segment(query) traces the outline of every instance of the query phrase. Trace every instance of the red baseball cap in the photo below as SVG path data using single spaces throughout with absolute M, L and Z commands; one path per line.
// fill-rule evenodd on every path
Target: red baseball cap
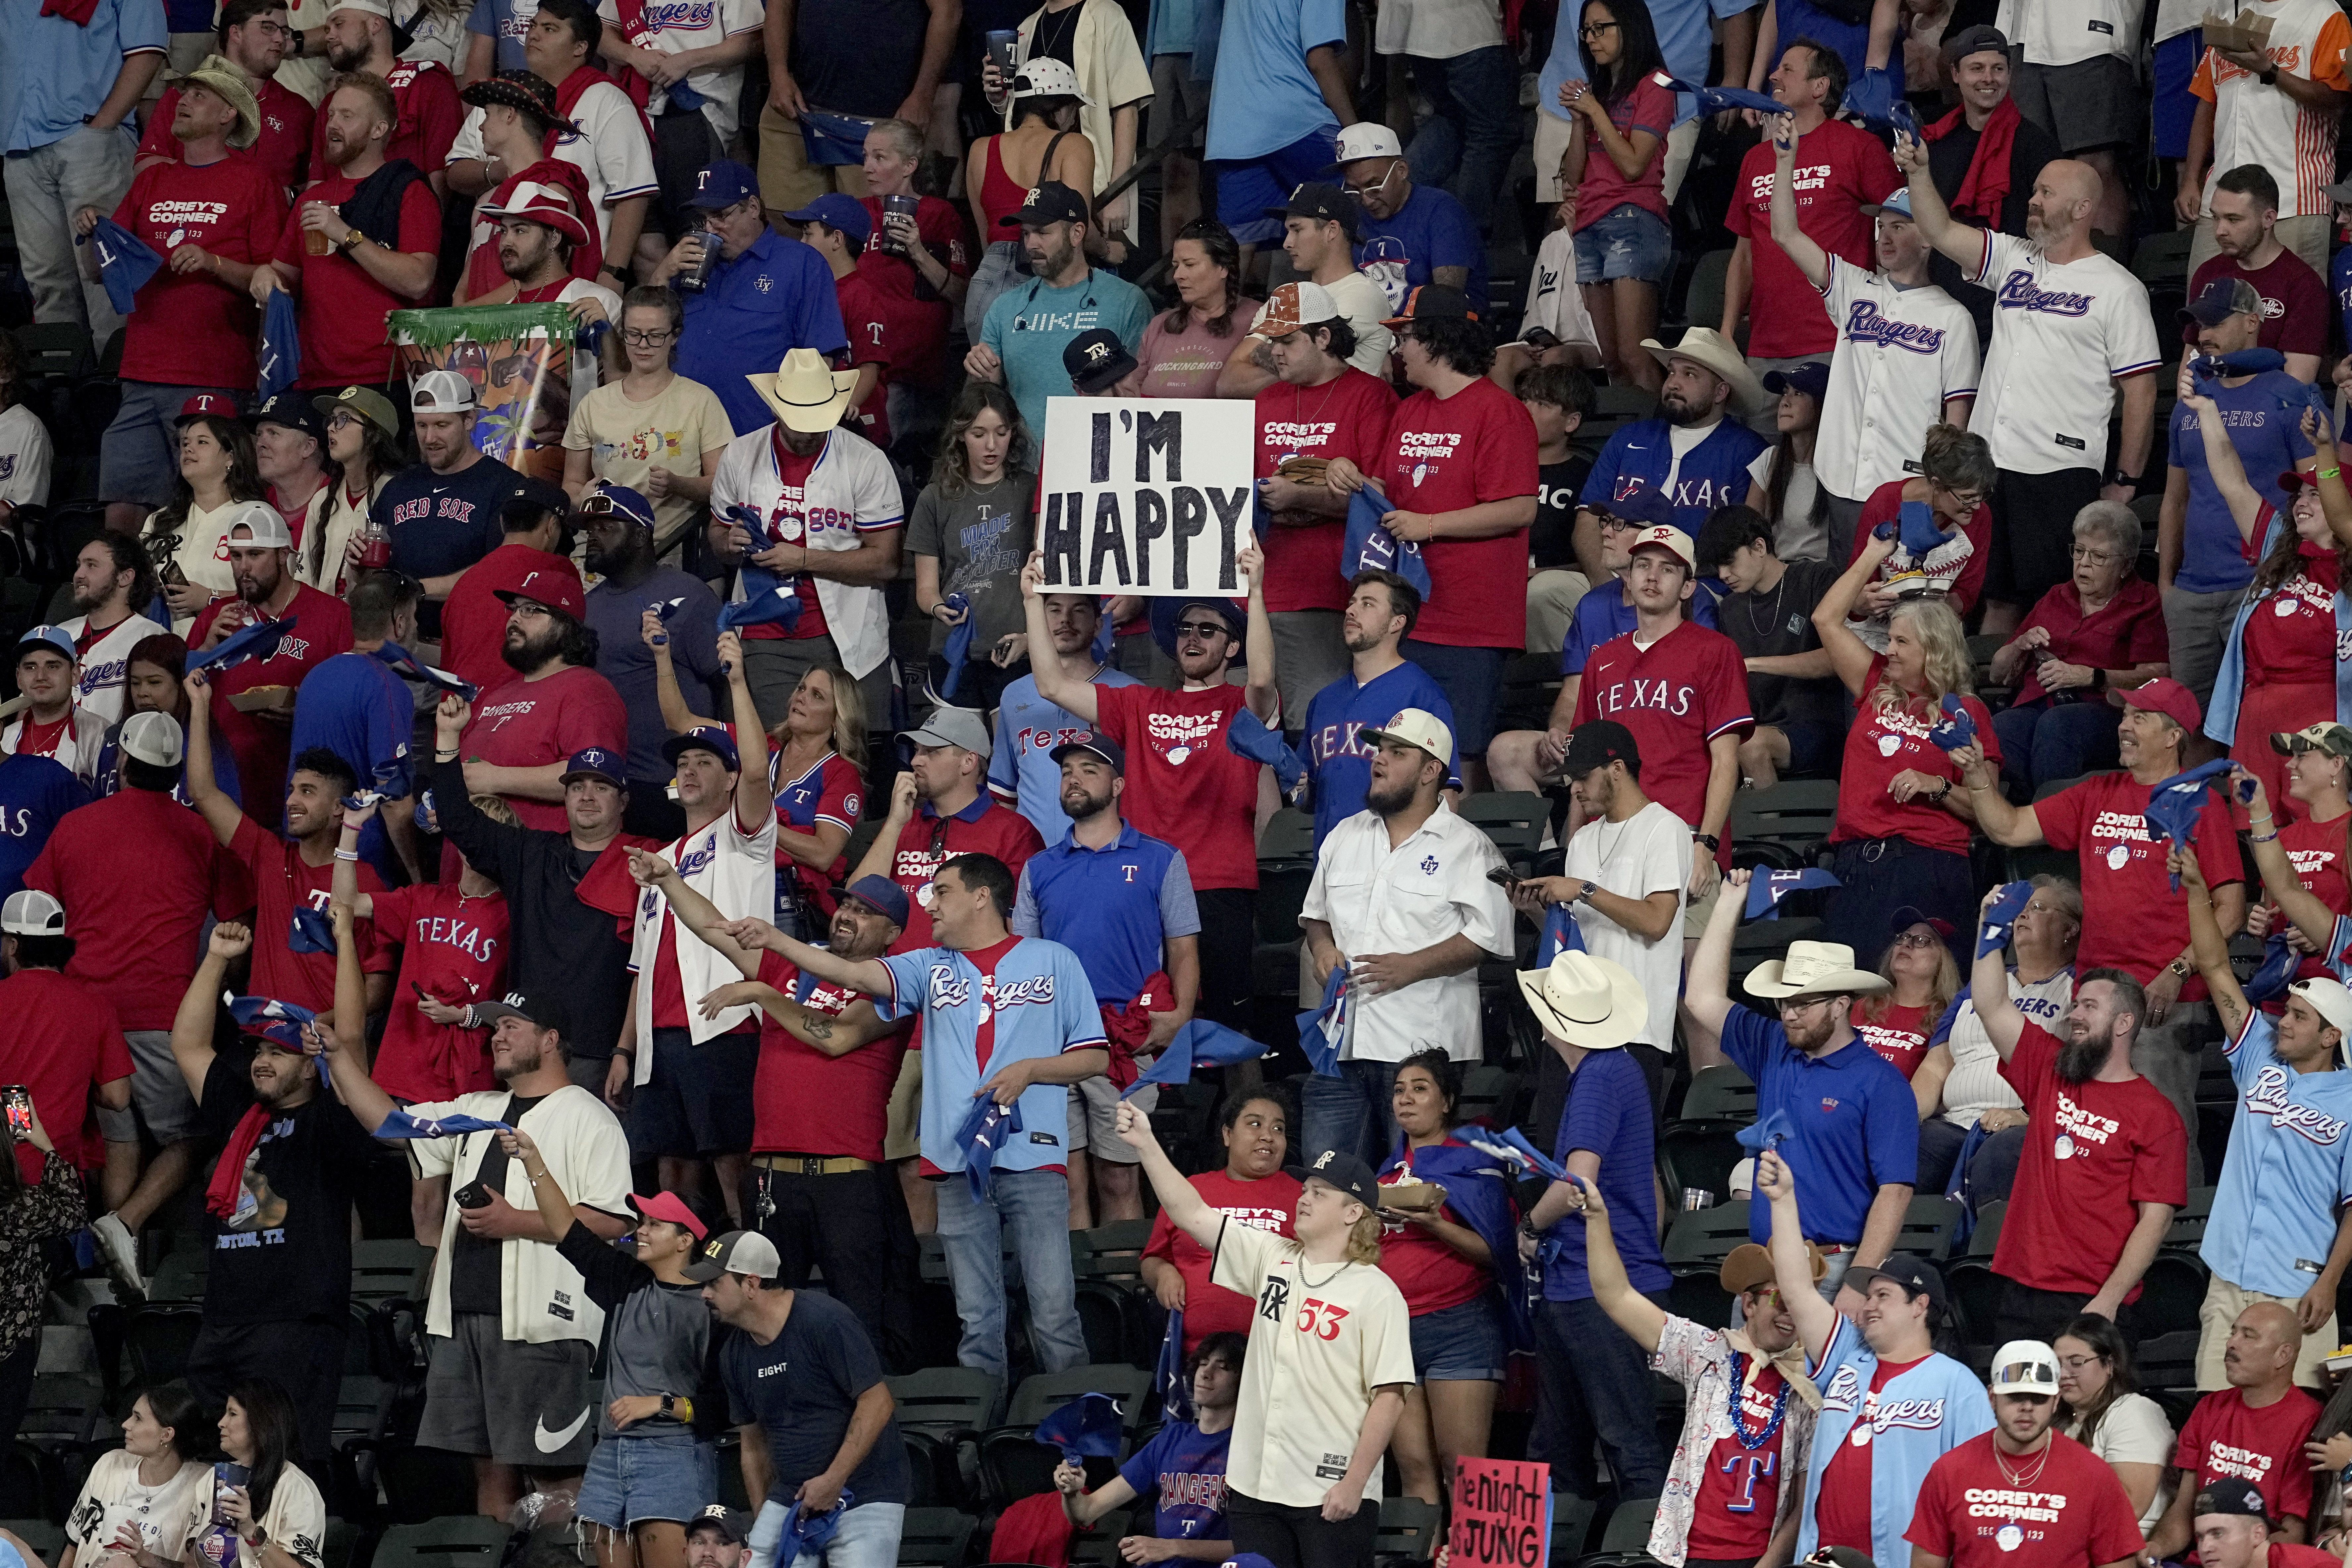
M 213 416 L 232 419 L 240 417 L 236 405 L 229 397 L 215 393 L 199 393 L 184 401 L 175 417 L 175 425 L 201 416 Z
M 532 570 L 511 587 L 494 589 L 494 595 L 511 608 L 518 599 L 527 599 L 579 621 L 584 619 L 583 594 L 579 578 L 567 563 L 562 569 L 541 568 Z
M 687 1205 L 674 1194 L 665 1191 L 648 1196 L 632 1194 L 627 1200 L 630 1207 L 644 1217 L 681 1226 L 689 1231 L 698 1243 L 706 1238 L 707 1227 Z
M 2168 677 L 2160 677 L 2122 694 L 2126 706 L 2161 713 L 2172 719 L 2191 735 L 2199 732 L 2201 725 L 2201 710 L 2194 695 L 2181 682 Z

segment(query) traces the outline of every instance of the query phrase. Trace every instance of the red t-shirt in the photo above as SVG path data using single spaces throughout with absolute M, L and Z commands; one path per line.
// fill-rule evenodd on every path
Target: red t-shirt
M 402 946 L 395 987 L 372 1076 L 388 1093 L 410 1101 L 440 1101 L 497 1087 L 488 1053 L 488 1029 L 436 1024 L 418 1009 L 417 989 L 449 1005 L 464 1006 L 501 994 L 508 954 L 509 906 L 501 891 L 478 898 L 464 898 L 454 885 L 424 884 L 373 894 L 373 918 L 380 944 Z
M 272 79 L 261 81 L 254 89 L 260 114 L 260 133 L 255 144 L 244 154 L 257 162 L 268 174 L 282 204 L 285 194 L 301 184 L 311 142 L 316 110 L 306 99 Z M 164 90 L 149 120 L 138 150 L 139 158 L 161 157 L 179 162 L 184 149 L 171 130 L 181 89 L 175 84 Z
M 1613 126 L 1630 143 L 1635 132 L 1647 131 L 1659 141 L 1641 173 L 1629 180 L 1609 155 L 1588 139 L 1591 151 L 1578 188 L 1575 229 L 1580 232 L 1622 205 L 1630 205 L 1666 220 L 1669 213 L 1663 193 L 1665 137 L 1675 122 L 1676 95 L 1663 84 L 1673 78 L 1663 69 L 1643 76 L 1608 111 Z
M 1858 1445 L 1850 1441 L 1841 1443 L 1826 1462 L 1816 1501 L 1815 1519 L 1819 1546 L 1847 1546 L 1867 1554 L 1874 1551 L 1872 1513 L 1874 1443 Z M 1901 1363 L 1878 1361 L 1867 1392 L 1871 1405 L 1890 1381 L 1919 1364 L 1925 1357 Z
M 2079 850 L 2084 921 L 2076 960 L 2079 973 L 2104 966 L 2121 967 L 2144 984 L 2184 952 L 2189 941 L 2186 905 L 2170 889 L 2166 861 L 2169 845 L 2154 837 L 2144 817 L 2151 785 L 2136 782 L 2127 771 L 2096 776 L 2033 805 L 2045 841 L 2053 848 Z M 2209 792 L 2197 821 L 2196 847 L 2200 870 L 2212 889 L 2244 879 L 2227 808 Z M 2201 977 L 2192 973 L 2182 984 L 2180 1001 L 2204 1001 L 2207 992 Z
M 255 904 L 249 994 L 291 1003 L 324 1015 L 332 1009 L 336 959 L 333 952 L 292 952 L 289 943 L 293 910 L 300 906 L 324 912 L 330 906 L 334 860 L 314 867 L 303 859 L 298 844 L 260 828 L 250 816 L 240 819 L 227 853 L 244 865 L 253 883 Z M 376 942 L 373 919 L 354 923 L 363 968 L 379 973 L 391 971 L 394 959 Z M 386 891 L 373 868 L 362 860 L 357 867 L 357 889 L 373 896 Z
M 1908 770 L 1951 780 L 1956 789 L 1964 787 L 1949 754 L 1928 740 L 1928 731 L 1944 721 L 1939 705 L 1917 698 L 1899 707 L 1876 708 L 1868 700 L 1883 675 L 1885 658 L 1874 658 L 1843 746 L 1838 811 L 1831 836 L 1832 842 L 1896 838 L 1954 854 L 1967 854 L 1971 826 L 1937 803 L 1918 797 L 1898 804 L 1888 788 L 1897 775 Z M 1972 695 L 1961 699 L 1990 765 L 2000 767 L 2000 748 L 1988 709 Z
M 906 1050 L 909 1030 L 898 1029 L 844 1055 L 831 1058 L 793 1036 L 763 1012 L 760 1027 L 760 1049 L 753 1087 L 753 1152 L 847 1156 L 879 1163 L 883 1160 L 887 1107 Z M 815 980 L 776 953 L 762 952 L 757 978 L 820 1016 L 837 1016 L 860 997 L 860 993 Z
M 1497 500 L 1534 497 L 1539 487 L 1537 438 L 1532 418 L 1512 395 L 1482 376 L 1448 399 L 1423 389 L 1404 399 L 1391 415 L 1377 469 L 1365 470 L 1395 510 L 1427 514 L 1444 513 Z M 1527 570 L 1527 529 L 1521 528 L 1483 540 L 1429 540 L 1422 545 L 1433 587 L 1412 633 L 1419 640 L 1448 646 L 1520 648 L 1526 632 L 1496 607 L 1524 602 Z
M 1711 1451 L 1696 1496 L 1685 1546 L 1686 1561 L 1738 1561 L 1760 1557 L 1770 1539 L 1777 1511 L 1786 1405 L 1795 1396 L 1777 1367 L 1764 1362 L 1740 1391 L 1739 1407 L 1742 1422 L 1750 1434 L 1770 1430 L 1770 1436 L 1751 1449 L 1734 1435 L 1718 1438 Z M 1755 1365 L 1743 1356 L 1736 1365 Z M 1784 1418 L 1775 1423 L 1776 1405 Z
M 2140 1557 L 2143 1544 L 2135 1511 L 2113 1469 L 2084 1445 L 2053 1431 L 2044 1453 L 2020 1457 L 1999 1452 L 1995 1434 L 1988 1431 L 1949 1450 L 1932 1463 L 1920 1490 L 1906 1541 L 1957 1568 L 2081 1568 Z
M 1573 723 L 1605 718 L 1623 725 L 1635 739 L 1649 795 L 1697 831 L 1702 823 L 1711 766 L 1710 745 L 1715 737 L 1753 727 L 1744 659 L 1729 637 L 1685 620 L 1643 649 L 1636 646 L 1637 633 L 1623 633 L 1593 651 L 1581 676 Z M 1731 843 L 1727 830 L 1717 857 L 1727 867 Z
M 2148 1080 L 2064 1082 L 2055 1071 L 2063 1044 L 2053 1035 L 2030 1021 L 2000 1073 L 2020 1096 L 2031 1119 L 2010 1210 L 2023 1222 L 2013 1228 L 2004 1223 L 1993 1262 L 1994 1272 L 2032 1289 L 2056 1293 L 2095 1294 L 2105 1287 L 2146 1202 L 2179 1206 L 2186 1201 L 2186 1132 L 2165 1094 Z M 2135 1285 L 2125 1301 L 2137 1300 L 2141 1287 Z
M 2243 633 L 2244 668 L 2268 685 L 2308 684 L 2332 686 L 2335 677 L 2336 631 L 2334 603 L 2337 587 L 2338 558 L 2332 548 L 2306 543 L 2300 545 L 2300 573 L 2252 605 Z
M 300 209 L 313 200 L 338 207 L 352 196 L 359 183 L 334 170 L 297 195 L 272 258 L 299 274 L 299 331 L 302 353 L 298 386 L 307 389 L 383 384 L 397 369 L 396 351 L 384 341 L 387 313 L 423 303 L 396 294 L 375 280 L 345 254 L 308 255 Z M 374 239 L 392 238 L 394 248 L 404 254 L 436 254 L 439 247 L 440 210 L 428 182 L 419 179 L 402 195 L 397 237 L 372 236 Z
M 1278 381 L 1257 395 L 1255 407 L 1258 439 L 1255 478 L 1271 477 L 1282 462 L 1292 457 L 1346 458 L 1366 474 L 1376 473 L 1399 399 L 1387 383 L 1350 365 L 1331 382 L 1311 389 Z M 1345 517 L 1333 516 L 1303 526 L 1276 521 L 1261 535 L 1267 610 L 1344 609 L 1349 590 L 1339 564 L 1346 533 Z
M 1775 178 L 1775 153 L 1769 138 L 1750 149 L 1743 160 L 1724 225 L 1730 234 L 1748 239 L 1751 273 L 1748 353 L 1753 358 L 1828 357 L 1838 338 L 1819 292 L 1770 236 L 1769 205 Z M 1867 272 L 1874 261 L 1874 220 L 1858 210 L 1864 205 L 1879 203 L 1904 184 L 1884 145 L 1857 126 L 1832 119 L 1800 138 L 1795 152 L 1792 195 L 1800 229 L 1818 245 Z M 1867 1531 L 1855 1545 L 1869 1551 Z
M 771 516 L 771 528 L 780 542 L 797 544 L 805 542 L 805 485 L 824 449 L 803 457 L 792 451 L 782 441 L 778 430 L 771 429 L 771 443 L 779 482 L 779 499 Z M 795 595 L 800 605 L 799 616 L 789 632 L 772 621 L 740 627 L 739 635 L 745 639 L 799 640 L 827 634 L 827 625 L 814 577 L 805 572 L 795 574 Z
M 838 307 L 847 336 L 849 366 L 854 368 L 871 363 L 879 367 L 875 391 L 843 421 L 843 426 L 886 450 L 890 441 L 886 390 L 898 350 L 892 326 L 896 317 L 891 300 L 869 275 L 855 269 L 835 279 Z
M 2352 914 L 2352 879 L 2347 877 L 2346 858 L 2347 816 L 2341 815 L 2323 822 L 2305 817 L 2291 819 L 2279 827 L 2281 849 L 2286 854 L 2303 889 L 2321 900 L 2333 914 Z M 2333 977 L 2334 971 L 2314 953 L 2304 957 L 2295 978 Z
M 0 1036 L 0 1081 L 26 1088 L 37 1113 L 58 1152 L 79 1170 L 97 1170 L 104 1164 L 103 1141 L 87 1134 L 92 1088 L 131 1077 L 134 1068 L 115 1005 L 98 988 L 50 970 L 24 968 L 0 982 L 0 1016 L 10 1021 Z
M 1491 1270 L 1475 1263 L 1423 1227 L 1400 1220 L 1384 1225 L 1379 1265 L 1403 1294 L 1411 1316 L 1420 1316 L 1477 1300 L 1494 1281 Z M 1416 1152 L 1407 1147 L 1404 1165 L 1380 1176 L 1380 1185 L 1394 1185 L 1403 1178 Z M 1452 1207 L 1441 1205 L 1440 1216 L 1457 1225 L 1466 1223 Z M 1468 1147 L 1457 1139 L 1448 1137 L 1445 1147 Z
M 238 710 L 231 700 L 232 695 L 265 687 L 299 688 L 311 668 L 353 647 L 351 610 L 341 599 L 299 583 L 279 619 L 293 618 L 295 627 L 280 637 L 268 657 L 246 660 L 228 669 L 213 671 L 211 713 L 215 745 L 226 743 L 236 763 L 244 808 L 251 819 L 268 826 L 282 820 L 290 762 L 291 726 L 288 720 Z M 190 636 L 191 647 L 200 645 L 226 607 L 241 600 L 215 599 L 196 616 Z
M 248 264 L 269 260 L 285 224 L 284 187 L 252 155 L 234 152 L 208 164 L 159 163 L 140 171 L 112 216 L 166 260 L 138 293 L 137 309 L 125 321 L 121 374 L 127 379 L 162 384 L 251 388 L 255 384 L 258 309 L 248 292 L 207 271 L 174 272 L 170 254 L 181 245 L 194 245 L 225 260 Z
M 2188 298 L 2194 300 L 2213 281 L 2242 279 L 2252 285 L 2263 303 L 2257 346 L 2287 353 L 2323 355 L 2326 351 L 2334 309 L 2326 282 L 2293 248 L 2283 248 L 2279 256 L 2263 268 L 2248 270 L 2236 258 L 2217 255 L 2208 259 L 2192 276 Z M 2184 328 L 2181 342 L 2193 350 L 2199 329 L 2191 323 Z
M 2230 1386 L 2200 1398 L 2181 1428 L 2171 1464 L 2196 1476 L 2192 1490 L 2226 1478 L 2252 1482 L 2261 1491 L 2273 1522 L 2289 1516 L 2309 1521 L 2314 1499 L 2313 1473 L 2305 1458 L 2304 1446 L 2323 1410 L 2318 1402 L 2300 1389 L 2292 1389 L 2270 1405 L 2257 1409 L 2247 1406 L 2242 1390 Z
M 198 944 L 206 913 L 224 921 L 253 905 L 252 888 L 241 866 L 222 853 L 203 816 L 164 794 L 127 787 L 119 793 L 68 813 L 58 821 L 25 878 L 26 886 L 49 892 L 65 906 L 77 946 L 67 973 L 103 993 L 118 1011 L 126 1030 L 169 1030 L 198 963 Z
M 1119 743 L 1129 757 L 1123 814 L 1139 832 L 1171 842 L 1184 854 L 1195 889 L 1257 887 L 1255 819 L 1259 764 L 1238 755 L 1225 742 L 1225 733 L 1233 714 L 1245 706 L 1244 688 L 1223 683 L 1198 690 L 1169 691 L 1144 685 L 1095 688 L 1099 732 Z
M 919 276 L 912 261 L 868 243 L 857 258 L 857 271 L 874 280 L 887 299 L 898 337 L 898 353 L 885 382 L 929 385 L 945 375 L 945 348 L 951 311 L 947 301 L 919 286 Z M 970 278 L 972 255 L 966 242 L 965 218 L 960 206 L 928 194 L 919 197 L 915 217 L 918 236 L 954 277 Z M 867 210 L 878 237 L 883 232 L 883 197 L 868 195 L 859 198 Z
M 1907 1081 L 1914 1077 L 1926 1054 L 1928 1032 L 1936 1021 L 1924 1006 L 1907 1006 L 1890 1003 L 1876 1019 L 1865 1019 L 1858 1008 L 1852 1021 L 1854 1028 L 1875 1053 L 1900 1070 Z
M 929 901 L 931 879 L 945 861 L 965 853 L 985 853 L 1003 862 L 1016 882 L 1027 859 L 1044 847 L 1042 837 L 1024 816 L 996 804 L 983 788 L 970 805 L 948 818 L 943 827 L 929 803 L 922 805 L 902 830 L 892 858 L 890 876 L 909 896 L 908 920 L 889 952 L 901 952 L 934 945 Z
M 2128 668 L 2142 663 L 2168 660 L 2168 636 L 2158 592 L 2153 584 L 2135 577 L 2123 582 L 2115 596 L 2096 611 L 2085 616 L 2079 591 L 2071 578 L 2053 586 L 2028 616 L 2019 634 L 2039 626 L 2050 632 L 2049 652 L 2062 661 L 2099 669 Z M 2022 667 L 2016 701 L 2021 704 L 2038 700 L 2047 694 L 2030 658 Z M 2078 689 L 2073 695 L 2079 700 L 2085 695 Z
M 1979 505 L 1961 530 L 1972 547 L 1945 600 L 1957 613 L 1964 617 L 1975 604 L 1980 593 L 1992 546 L 1991 510 L 1989 505 Z M 1848 564 L 1859 557 L 1879 523 L 1899 521 L 1906 480 L 1892 480 L 1877 489 L 1864 501 Z M 2162 630 L 2159 613 L 2158 635 Z
M 2336 1554 L 2320 1548 L 2294 1543 L 2273 1542 L 2268 1548 L 2265 1568 L 2341 1568 L 2341 1563 Z
M 394 96 L 398 118 L 383 149 L 385 162 L 405 159 L 426 175 L 442 171 L 466 113 L 456 81 L 447 69 L 435 62 L 402 60 L 383 77 Z M 325 103 L 320 104 L 313 132 L 310 168 L 322 171 L 330 168 L 324 149 Z
M 578 578 L 577 569 L 570 559 L 524 544 L 509 542 L 501 544 L 464 572 L 443 605 L 440 665 L 487 693 L 512 679 L 515 673 L 501 655 L 510 609 L 494 595 L 499 589 L 514 590 L 534 571 L 555 571 Z
M 35 757 L 55 758 L 58 749 L 64 742 L 71 727 L 72 712 L 70 708 L 63 717 L 47 723 L 37 723 L 27 717 L 24 721 L 11 753 Z
M 568 760 L 577 751 L 594 745 L 625 755 L 627 748 L 627 715 L 625 702 L 608 680 L 589 667 L 565 667 L 536 681 L 517 675 L 482 698 L 461 741 L 461 756 L 507 767 L 536 767 Z M 508 799 L 522 826 L 561 830 L 567 826 L 562 804 L 514 796 Z
M 1142 1256 L 1162 1258 L 1177 1269 L 1185 1287 L 1184 1319 L 1185 1352 L 1189 1356 L 1209 1334 L 1220 1332 L 1249 1333 L 1255 1304 L 1253 1299 L 1211 1282 L 1213 1259 L 1209 1250 L 1172 1225 L 1164 1207 L 1157 1217 Z M 1241 1181 L 1220 1170 L 1189 1177 L 1191 1184 L 1207 1203 L 1233 1220 L 1286 1238 L 1292 1236 L 1300 1181 L 1281 1171 L 1255 1181 Z

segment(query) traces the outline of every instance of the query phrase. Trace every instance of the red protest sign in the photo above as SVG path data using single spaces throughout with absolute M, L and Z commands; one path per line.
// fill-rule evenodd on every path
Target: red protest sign
M 1464 1458 L 1456 1461 L 1452 1526 L 1449 1534 L 1451 1568 L 1547 1568 L 1552 1512 L 1548 1464 Z

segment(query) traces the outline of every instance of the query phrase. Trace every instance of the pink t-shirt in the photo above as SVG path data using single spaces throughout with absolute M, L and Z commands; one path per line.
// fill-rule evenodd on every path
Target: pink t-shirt
M 1676 96 L 1663 84 L 1670 78 L 1661 70 L 1640 79 L 1610 110 L 1611 123 L 1630 142 L 1637 132 L 1647 132 L 1660 140 L 1640 174 L 1628 179 L 1607 153 L 1588 136 L 1586 166 L 1579 188 L 1575 229 L 1580 231 L 1621 205 L 1633 205 L 1666 221 L 1669 208 L 1663 195 L 1664 140 L 1675 121 Z

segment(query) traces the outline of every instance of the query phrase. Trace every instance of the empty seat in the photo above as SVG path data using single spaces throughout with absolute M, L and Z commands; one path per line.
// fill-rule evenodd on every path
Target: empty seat
M 395 1525 L 387 1530 L 375 1550 L 372 1568 L 497 1568 L 511 1533 L 506 1522 L 474 1514 L 435 1517 L 417 1523 Z

